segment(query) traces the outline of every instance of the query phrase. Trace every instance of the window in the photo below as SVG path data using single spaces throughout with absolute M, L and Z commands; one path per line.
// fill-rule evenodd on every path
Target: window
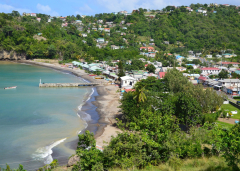
M 125 81 L 125 85 L 127 82 L 128 81 Z

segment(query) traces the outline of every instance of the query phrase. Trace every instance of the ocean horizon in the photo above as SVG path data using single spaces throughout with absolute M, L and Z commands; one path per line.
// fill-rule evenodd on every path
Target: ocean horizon
M 79 115 L 79 111 L 87 100 L 89 100 L 93 92 L 93 89 L 88 87 L 74 88 L 38 88 L 39 82 L 52 83 L 85 82 L 83 79 L 66 72 L 59 71 L 39 66 L 0 61 L 0 146 L 0 167 L 5 168 L 6 163 L 10 165 L 11 168 L 17 168 L 19 164 L 22 164 L 26 170 L 35 170 L 44 165 L 50 163 L 53 159 L 52 153 L 54 148 L 58 149 L 58 156 L 67 158 L 71 156 L 75 151 L 67 145 L 74 140 L 76 140 L 78 134 L 87 127 L 86 121 L 91 120 L 91 118 L 88 114 L 84 113 L 85 118 L 84 119 Z M 4 87 L 10 87 L 13 86 L 17 86 L 17 89 L 12 89 L 4 90 Z

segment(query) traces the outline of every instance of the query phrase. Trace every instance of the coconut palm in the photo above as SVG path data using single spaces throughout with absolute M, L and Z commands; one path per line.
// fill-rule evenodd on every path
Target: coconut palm
M 137 99 L 138 103 L 144 102 L 147 98 L 146 97 L 145 93 L 143 93 L 147 91 L 145 88 L 145 86 L 143 87 L 136 86 L 135 89 L 134 95 L 134 99 Z

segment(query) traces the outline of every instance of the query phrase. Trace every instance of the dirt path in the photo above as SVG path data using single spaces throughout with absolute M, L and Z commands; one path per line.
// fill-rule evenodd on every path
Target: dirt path
M 239 119 L 228 118 L 230 119 L 222 118 L 218 118 L 218 122 L 219 121 L 231 124 L 235 124 L 235 121 Z

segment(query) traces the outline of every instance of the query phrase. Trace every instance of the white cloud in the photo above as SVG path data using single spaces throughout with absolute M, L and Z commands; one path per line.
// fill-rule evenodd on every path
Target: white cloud
M 13 6 L 4 4 L 0 4 L 0 12 L 9 13 L 11 13 L 14 9 L 14 11 L 18 11 L 21 15 L 23 12 L 29 12 L 30 14 L 31 10 L 22 8 L 18 8 Z
M 38 11 L 43 13 L 47 13 L 51 11 L 51 8 L 47 5 L 45 6 L 38 3 L 37 6 Z
M 94 10 L 86 4 L 83 5 L 85 6 L 79 7 L 79 11 L 76 11 L 75 14 L 82 14 L 80 15 L 84 14 L 88 14 L 93 13 Z
M 37 6 L 38 11 L 39 13 L 48 14 L 52 16 L 59 16 L 59 13 L 55 11 L 51 11 L 53 10 L 47 5 L 45 5 L 45 6 L 38 3 Z
M 127 10 L 128 12 L 132 12 L 132 10 L 140 8 L 149 9 L 161 9 L 167 6 L 168 5 L 173 5 L 178 6 L 179 4 L 177 1 L 173 0 L 166 1 L 162 0 L 154 0 L 150 1 L 142 0 L 97 0 L 98 4 L 104 7 L 109 11 L 107 12 L 117 12 L 123 10 Z

